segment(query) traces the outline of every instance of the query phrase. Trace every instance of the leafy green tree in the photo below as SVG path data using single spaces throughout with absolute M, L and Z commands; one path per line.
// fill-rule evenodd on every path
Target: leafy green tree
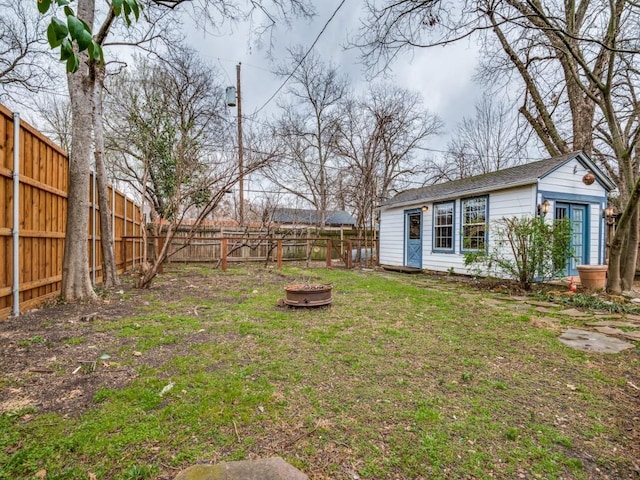
M 497 221 L 490 235 L 493 237 L 492 248 L 488 251 L 470 252 L 465 255 L 465 265 L 474 272 L 515 279 L 523 289 L 530 290 L 536 280 L 543 281 L 564 275 L 571 253 L 571 222 L 567 219 L 548 222 L 540 216 L 532 218 L 528 217 L 504 217 Z

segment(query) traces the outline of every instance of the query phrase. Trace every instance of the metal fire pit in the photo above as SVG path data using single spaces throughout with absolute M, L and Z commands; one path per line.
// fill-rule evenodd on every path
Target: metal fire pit
M 308 307 L 312 307 L 326 305 L 332 303 L 332 285 L 328 284 L 295 284 L 284 287 L 286 293 L 286 297 L 284 303 L 291 306 Z

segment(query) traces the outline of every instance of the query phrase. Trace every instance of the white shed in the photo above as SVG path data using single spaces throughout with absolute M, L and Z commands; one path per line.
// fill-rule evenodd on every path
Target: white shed
M 380 208 L 379 240 L 380 244 L 380 265 L 386 266 L 421 269 L 445 272 L 467 273 L 464 261 L 464 252 L 491 248 L 491 223 L 504 217 L 545 215 L 549 219 L 569 218 L 573 226 L 572 244 L 574 256 L 568 264 L 567 276 L 576 276 L 578 264 L 604 264 L 606 224 L 602 214 L 607 205 L 608 194 L 616 186 L 583 151 L 564 155 L 486 174 L 405 191 L 382 204 Z

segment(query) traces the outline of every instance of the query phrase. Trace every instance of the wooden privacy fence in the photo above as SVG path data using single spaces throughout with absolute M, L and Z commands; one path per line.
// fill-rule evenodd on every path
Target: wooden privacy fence
M 249 236 L 195 236 L 191 238 L 177 236 L 173 238 L 168 250 L 168 262 L 219 262 L 223 270 L 227 268 L 228 262 L 275 262 L 279 269 L 285 261 L 324 261 L 328 267 L 340 264 L 350 268 L 357 264 L 374 264 L 377 260 L 377 241 L 354 238 L 347 240 L 337 238 L 317 237 L 298 238 L 294 237 L 261 236 L 256 232 Z M 166 238 L 162 236 L 154 237 L 150 235 L 147 239 L 149 243 L 148 250 L 151 256 L 162 247 Z M 142 237 L 126 236 L 124 242 L 140 242 Z M 123 246 L 123 254 L 127 260 L 126 251 L 132 250 Z
M 59 294 L 61 288 L 63 255 L 66 219 L 69 165 L 66 153 L 34 128 L 0 104 L 0 319 L 36 305 Z M 141 215 L 140 208 L 123 194 L 110 187 L 109 192 L 117 265 L 120 272 L 132 267 L 140 260 L 142 242 L 123 242 L 122 237 L 128 235 L 140 235 Z M 102 278 L 99 212 L 94 176 L 88 180 L 91 185 L 89 203 L 89 262 L 93 283 L 99 283 Z M 127 255 L 126 263 L 122 255 L 123 244 Z

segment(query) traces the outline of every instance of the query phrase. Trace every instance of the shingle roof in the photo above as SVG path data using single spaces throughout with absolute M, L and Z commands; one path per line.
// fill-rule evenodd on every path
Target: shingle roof
M 317 225 L 320 223 L 320 212 L 316 210 L 308 209 L 282 208 L 276 208 L 272 215 L 272 220 L 277 223 L 286 224 L 294 224 Z M 327 211 L 325 225 L 355 225 L 356 221 L 352 215 L 344 211 Z
M 406 203 L 416 200 L 436 200 L 506 188 L 513 186 L 530 184 L 535 183 L 543 176 L 574 157 L 578 156 L 581 152 L 575 152 L 565 155 L 551 158 L 476 176 L 466 178 L 404 191 L 382 204 L 383 207 L 401 203 Z

